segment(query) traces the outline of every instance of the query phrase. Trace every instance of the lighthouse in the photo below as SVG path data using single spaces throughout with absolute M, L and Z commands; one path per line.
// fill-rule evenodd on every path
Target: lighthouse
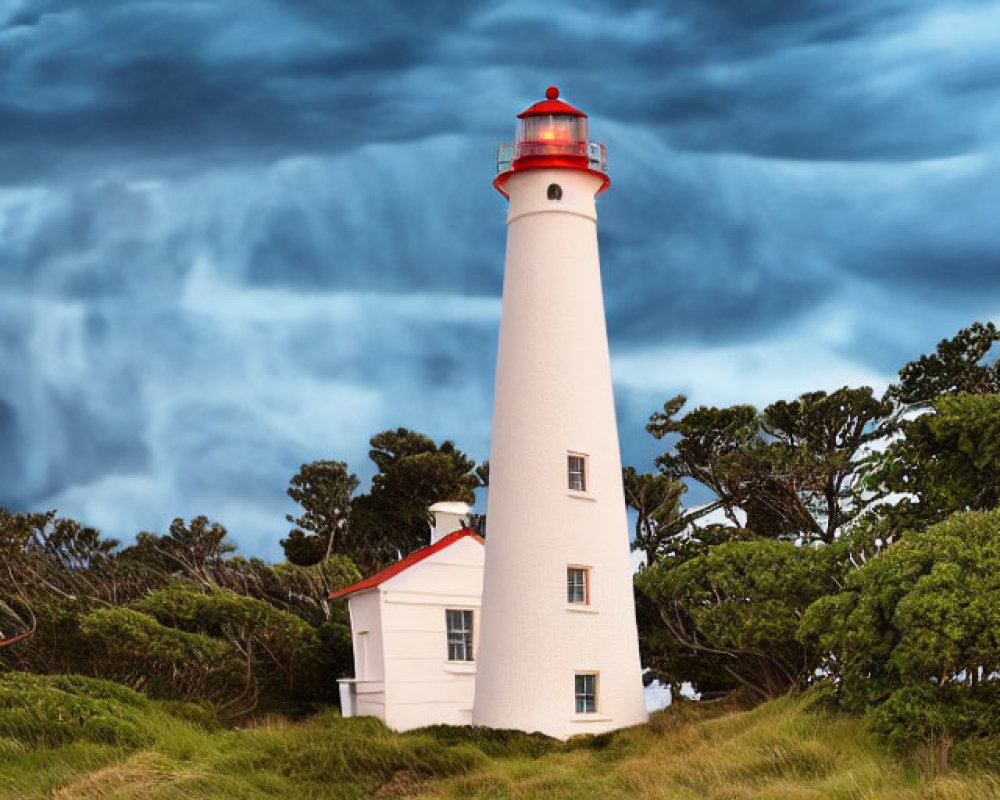
M 588 140 L 586 115 L 559 99 L 559 89 L 550 86 L 544 99 L 519 114 L 515 144 L 501 146 L 494 186 L 509 200 L 502 308 L 495 388 L 486 531 L 486 549 L 473 724 L 538 732 L 560 738 L 617 729 L 647 720 L 641 680 L 627 525 L 599 263 L 595 198 L 609 186 L 604 146 Z

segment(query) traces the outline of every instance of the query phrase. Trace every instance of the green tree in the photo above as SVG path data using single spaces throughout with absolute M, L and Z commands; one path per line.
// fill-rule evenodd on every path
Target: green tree
M 187 632 L 163 625 L 149 615 L 127 608 L 100 608 L 84 617 L 80 625 L 82 635 L 102 657 L 93 659 L 93 675 L 118 681 L 147 691 L 155 696 L 189 700 L 208 700 L 218 703 L 238 702 L 246 689 L 245 664 L 233 644 L 204 634 Z
M 1000 735 L 1000 722 L 994 706 L 1000 694 L 995 681 L 985 679 L 1000 671 L 1000 511 L 957 513 L 923 531 L 912 531 L 846 577 L 845 591 L 818 599 L 805 613 L 798 633 L 799 641 L 826 655 L 823 663 L 843 707 L 854 712 L 869 712 L 876 727 L 898 744 L 912 744 L 917 738 L 940 745 L 944 762 L 952 743 L 962 738 Z
M 906 529 L 919 529 L 936 522 L 957 511 L 991 509 L 1000 505 L 1000 394 L 957 394 L 942 396 L 934 402 L 928 412 L 900 424 L 903 436 L 889 446 L 872 478 L 882 491 L 898 494 L 898 502 L 878 508 L 888 536 L 894 536 Z
M 877 399 L 869 386 L 855 389 L 844 387 L 830 393 L 821 391 L 805 393 L 792 402 L 778 401 L 766 407 L 761 416 L 761 426 L 774 451 L 779 454 L 779 461 L 785 465 L 784 482 L 802 501 L 811 521 L 808 526 L 815 534 L 811 537 L 829 543 L 863 510 L 867 501 L 862 496 L 865 487 L 860 472 L 870 462 L 869 445 L 883 435 L 883 424 L 893 410 L 892 402 Z
M 880 435 L 882 421 L 891 412 L 892 404 L 876 399 L 870 388 L 842 388 L 834 392 L 809 392 L 792 401 L 777 401 L 758 413 L 754 406 L 742 405 L 719 409 L 700 407 L 677 419 L 685 399 L 681 395 L 666 402 L 663 411 L 653 415 L 646 429 L 657 438 L 676 435 L 672 449 L 656 459 L 662 473 L 675 480 L 695 480 L 714 492 L 716 501 L 683 514 L 678 524 L 689 523 L 720 507 L 733 526 L 763 536 L 833 542 L 843 527 L 862 509 L 860 472 L 869 444 Z
M 906 406 L 927 406 L 943 395 L 963 393 L 972 394 L 1000 394 L 1000 362 L 989 359 L 995 344 L 1000 341 L 1000 333 L 993 323 L 983 324 L 975 321 L 969 328 L 961 329 L 953 338 L 940 341 L 934 354 L 923 355 L 903 367 L 899 373 L 899 381 L 888 389 L 887 397 Z
M 687 398 L 678 395 L 664 403 L 663 411 L 652 415 L 645 429 L 657 439 L 677 434 L 673 448 L 657 458 L 655 463 L 663 474 L 677 481 L 689 479 L 699 482 L 715 494 L 715 501 L 687 514 L 686 521 L 692 521 L 721 507 L 733 527 L 741 528 L 743 524 L 737 511 L 747 494 L 746 476 L 740 465 L 744 452 L 761 438 L 756 409 L 748 404 L 725 408 L 699 407 L 676 419 Z
M 817 651 L 796 639 L 801 615 L 814 601 L 835 590 L 839 563 L 827 550 L 797 547 L 789 542 L 756 539 L 747 541 L 731 541 L 704 548 L 701 553 L 660 558 L 636 576 L 637 587 L 655 607 L 662 629 L 656 639 L 658 651 L 645 644 L 646 662 L 665 680 L 674 684 L 690 679 L 703 694 L 741 690 L 754 700 L 770 699 L 805 681 L 818 660 Z
M 429 506 L 442 500 L 475 502 L 475 490 L 480 484 L 476 463 L 449 441 L 438 445 L 428 436 L 403 428 L 381 432 L 372 437 L 370 456 L 378 468 L 369 494 L 354 499 L 351 537 L 365 544 L 366 553 L 359 553 L 358 563 L 370 567 L 380 567 L 427 544 L 430 521 Z
M 241 702 L 254 705 L 261 695 L 270 700 L 301 698 L 306 688 L 316 695 L 321 688 L 317 670 L 319 658 L 320 640 L 314 628 L 297 616 L 277 609 L 263 600 L 239 595 L 224 589 L 210 589 L 183 582 L 175 582 L 130 605 L 134 609 L 150 616 L 162 625 L 188 633 L 205 635 L 228 643 L 241 658 L 244 680 Z M 328 682 L 330 677 L 326 675 L 322 682 Z
M 224 567 L 225 558 L 236 549 L 234 544 L 229 540 L 226 528 L 218 522 L 212 522 L 203 514 L 191 519 L 189 523 L 179 517 L 171 521 L 168 534 L 159 539 L 156 548 L 189 578 L 207 586 L 217 585 L 219 571 Z
M 328 560 L 332 554 L 349 552 L 349 545 L 347 541 L 352 496 L 360 483 L 355 474 L 349 473 L 345 462 L 321 460 L 302 465 L 290 482 L 287 493 L 304 511 L 298 518 L 287 515 L 286 520 L 297 525 L 281 543 L 287 559 L 294 564 L 307 566 Z
M 633 466 L 623 469 L 623 483 L 626 502 L 636 513 L 636 518 L 632 548 L 642 551 L 646 557 L 646 564 L 652 564 L 665 547 L 676 540 L 684 531 L 680 502 L 686 488 L 683 483 L 663 474 L 638 473 Z

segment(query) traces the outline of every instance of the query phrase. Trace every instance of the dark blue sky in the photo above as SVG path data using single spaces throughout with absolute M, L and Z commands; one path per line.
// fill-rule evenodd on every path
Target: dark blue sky
M 842 0 L 698 0 L 656 4 L 572 1 L 483 3 L 279 0 L 0 0 L 0 503 L 19 509 L 55 507 L 124 539 L 141 529 L 164 530 L 172 516 L 204 513 L 228 526 L 243 551 L 276 557 L 290 507 L 283 491 L 300 462 L 337 457 L 368 478 L 367 438 L 380 429 L 404 425 L 456 443 L 478 459 L 487 456 L 506 205 L 491 187 L 496 144 L 512 139 L 514 116 L 553 83 L 590 116 L 591 136 L 607 143 L 613 186 L 599 202 L 602 259 L 624 460 L 648 470 L 659 446 L 642 430 L 648 415 L 679 390 L 702 404 L 758 403 L 847 384 L 885 386 L 900 365 L 972 321 L 1000 318 L 1000 2 Z

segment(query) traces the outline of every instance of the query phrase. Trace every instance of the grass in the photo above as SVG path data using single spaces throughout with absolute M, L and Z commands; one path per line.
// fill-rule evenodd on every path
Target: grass
M 562 744 L 543 737 L 477 729 L 438 727 L 397 735 L 373 719 L 342 719 L 332 711 L 295 723 L 272 716 L 245 730 L 225 730 L 208 711 L 194 705 L 157 703 L 115 684 L 61 676 L 0 675 L 0 798 L 203 800 L 218 798 L 425 798 L 629 798 L 748 800 L 834 798 L 899 800 L 1000 797 L 1000 776 L 987 773 L 933 773 L 931 763 L 894 758 L 853 719 L 823 712 L 810 696 L 790 696 L 748 712 L 686 704 L 654 715 L 648 725 L 597 737 L 584 737 Z

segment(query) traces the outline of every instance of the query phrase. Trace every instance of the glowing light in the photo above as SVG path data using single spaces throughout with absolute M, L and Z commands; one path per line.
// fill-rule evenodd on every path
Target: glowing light
M 547 143 L 568 142 L 570 139 L 566 130 L 561 128 L 549 128 L 539 131 L 539 140 Z

